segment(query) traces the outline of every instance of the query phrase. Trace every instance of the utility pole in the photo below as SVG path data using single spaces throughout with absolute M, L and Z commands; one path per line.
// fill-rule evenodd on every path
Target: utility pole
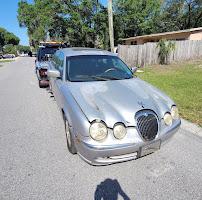
M 109 30 L 110 42 L 111 52 L 114 52 L 114 36 L 113 21 L 113 15 L 112 4 L 112 0 L 108 0 L 108 16 L 109 26 Z

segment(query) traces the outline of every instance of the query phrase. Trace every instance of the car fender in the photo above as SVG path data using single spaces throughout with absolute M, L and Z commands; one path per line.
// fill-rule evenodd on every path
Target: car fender
M 79 135 L 88 137 L 89 135 L 89 131 L 90 123 L 88 120 L 88 119 L 81 109 L 77 102 L 74 98 L 67 86 L 65 83 L 61 88 L 62 98 L 62 102 L 61 106 L 65 116 L 73 130 L 74 134 L 78 136 Z

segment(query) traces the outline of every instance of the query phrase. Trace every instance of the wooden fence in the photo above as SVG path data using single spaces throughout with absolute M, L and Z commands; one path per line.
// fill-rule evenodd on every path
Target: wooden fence
M 146 43 L 143 45 L 119 45 L 118 50 L 119 57 L 123 59 L 129 66 L 141 66 L 141 67 L 146 65 L 157 64 L 159 63 L 159 59 L 158 56 L 159 50 L 157 47 L 157 43 Z M 175 44 L 175 50 L 171 53 L 169 57 L 169 63 L 176 62 L 187 60 L 197 59 L 202 58 L 202 40 L 196 41 L 190 40 L 187 40 L 183 41 L 176 41 Z

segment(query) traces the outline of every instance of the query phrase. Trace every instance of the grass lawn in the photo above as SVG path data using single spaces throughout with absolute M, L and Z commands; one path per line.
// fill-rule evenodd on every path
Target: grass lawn
M 11 62 L 15 60 L 12 59 L 0 59 L 0 67 L 3 67 L 3 63 Z
M 13 59 L 0 59 L 0 64 L 2 63 L 11 62 L 15 60 Z
M 157 87 L 169 95 L 177 104 L 182 118 L 186 119 L 198 124 L 198 125 L 202 126 L 202 60 L 198 60 L 196 61 L 189 61 L 182 63 L 167 65 L 160 66 L 160 65 L 151 66 L 143 68 L 144 73 L 137 73 L 137 77 L 138 76 L 143 79 Z

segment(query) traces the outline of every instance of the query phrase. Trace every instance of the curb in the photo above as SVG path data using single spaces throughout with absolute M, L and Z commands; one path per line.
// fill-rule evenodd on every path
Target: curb
M 200 136 L 198 137 L 202 137 L 202 128 L 197 125 L 190 122 L 184 119 L 181 119 L 181 128 L 190 132 L 195 135 Z

